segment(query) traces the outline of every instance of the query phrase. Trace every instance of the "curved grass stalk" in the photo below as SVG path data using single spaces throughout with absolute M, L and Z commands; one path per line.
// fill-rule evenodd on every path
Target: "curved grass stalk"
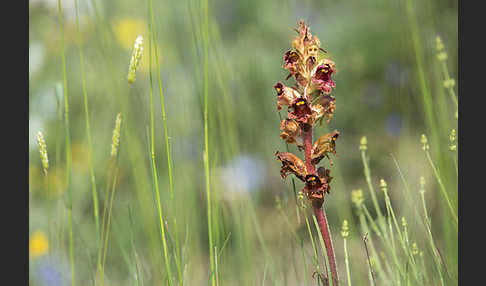
M 209 21 L 208 0 L 204 0 L 202 5 L 203 19 L 203 32 L 202 30 L 204 46 L 204 142 L 205 146 L 203 159 L 204 161 L 205 173 L 206 189 L 207 211 L 209 244 L 210 260 L 210 269 L 211 273 L 215 272 L 213 245 L 212 220 L 212 213 L 210 181 L 209 164 L 209 153 L 208 130 L 208 107 L 209 85 Z M 216 280 L 214 275 L 211 275 L 211 285 L 216 286 Z
M 441 269 L 441 261 L 440 257 L 437 253 L 436 247 L 434 241 L 430 227 L 430 219 L 428 215 L 425 198 L 424 196 L 425 190 L 423 186 L 421 186 L 420 195 L 421 193 L 421 198 L 424 214 L 424 218 L 427 231 L 427 237 L 435 259 L 434 259 L 439 276 L 440 280 L 442 286 L 444 286 L 444 281 Z
M 439 173 L 435 165 L 432 160 L 432 159 L 428 150 L 425 151 L 428 160 L 433 170 L 435 176 L 440 188 L 442 194 L 447 204 L 452 217 L 455 224 L 455 229 L 457 233 L 458 230 L 458 217 L 453 207 L 448 195 Z
M 166 149 L 169 183 L 169 190 L 171 201 L 171 205 L 175 204 L 174 198 L 173 181 L 172 166 L 171 153 L 169 141 L 167 122 L 164 100 L 164 95 L 162 86 L 162 82 L 160 72 L 160 66 L 159 62 L 157 41 L 156 32 L 154 26 L 154 18 L 153 11 L 152 0 L 149 0 L 149 10 L 151 22 L 152 27 L 150 36 L 152 37 L 155 44 L 154 52 L 156 64 L 157 78 L 158 82 L 161 105 L 163 123 L 164 133 L 164 137 Z M 182 271 L 181 268 L 181 258 L 179 255 L 180 249 L 178 236 L 177 223 L 176 216 L 174 216 L 174 227 L 176 248 L 175 255 L 176 264 L 179 277 L 179 282 L 181 286 L 183 285 Z
M 154 186 L 156 194 L 157 207 L 160 226 L 161 235 L 163 247 L 164 258 L 168 279 L 169 285 L 172 286 L 172 277 L 170 263 L 168 256 L 167 244 L 166 239 L 164 223 L 164 218 L 160 198 L 157 170 L 155 160 L 155 150 L 154 127 L 154 119 L 153 96 L 152 66 L 152 38 L 153 37 L 149 36 L 149 70 L 150 92 L 150 138 L 151 142 L 150 146 L 151 150 L 151 160 L 153 176 Z M 152 26 L 150 21 L 148 21 L 149 30 L 149 34 L 152 35 Z M 149 10 L 151 8 L 149 5 Z
M 94 215 L 96 230 L 96 234 L 99 244 L 101 240 L 100 233 L 99 213 L 98 200 L 98 196 L 96 188 L 96 182 L 93 165 L 92 159 L 92 145 L 91 132 L 89 120 L 89 114 L 87 92 L 85 75 L 84 62 L 84 58 L 80 42 L 78 40 L 78 46 L 80 62 L 83 97 L 84 107 L 84 111 L 88 144 L 88 156 L 91 182 L 93 203 Z M 76 21 L 76 25 L 78 36 L 82 35 L 81 34 L 79 20 L 79 13 L 78 0 L 74 0 L 75 7 Z
M 62 62 L 63 80 L 64 102 L 64 109 L 65 133 L 65 137 L 66 165 L 66 173 L 67 192 L 68 196 L 66 202 L 66 206 L 68 210 L 69 238 L 69 251 L 70 255 L 71 275 L 71 285 L 74 286 L 75 284 L 75 270 L 73 236 L 72 207 L 72 197 L 71 174 L 71 154 L 69 120 L 69 102 L 67 82 L 66 61 L 65 57 L 64 38 L 64 26 L 63 21 L 61 0 L 58 0 L 58 9 L 60 29 L 61 43 L 61 52 Z
M 374 206 L 378 216 L 378 220 L 385 237 L 387 237 L 387 233 L 385 224 L 385 220 L 378 202 L 374 188 L 371 179 L 371 174 L 366 156 L 366 148 L 360 148 L 361 150 L 361 156 L 364 168 L 364 173 L 365 177 L 371 196 L 373 203 Z

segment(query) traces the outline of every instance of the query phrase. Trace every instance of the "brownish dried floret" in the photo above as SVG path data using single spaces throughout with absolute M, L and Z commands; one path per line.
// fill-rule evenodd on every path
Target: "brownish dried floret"
M 304 21 L 299 21 L 299 25 L 297 31 L 299 35 L 295 37 L 292 43 L 293 47 L 307 58 L 308 55 L 317 57 L 320 49 L 320 42 L 316 36 L 311 35 L 309 27 L 305 25 Z
M 305 165 L 302 160 L 295 155 L 291 153 L 287 152 L 278 152 L 278 151 L 274 154 L 276 155 L 278 160 L 282 161 L 281 172 L 280 170 L 281 177 L 285 179 L 288 173 L 292 173 L 298 178 L 303 181 L 305 180 L 305 175 L 306 177 L 307 171 Z
M 312 114 L 310 122 L 311 125 L 315 123 L 320 119 L 321 119 L 324 114 L 325 116 L 325 111 L 324 107 L 319 104 L 314 104 L 311 106 Z
M 335 129 L 332 133 L 327 133 L 322 136 L 317 140 L 314 143 L 311 155 L 312 163 L 314 164 L 318 164 L 323 157 L 327 157 L 329 159 L 328 153 L 331 153 L 336 154 L 335 147 L 335 142 L 339 136 L 339 132 Z M 332 165 L 332 160 L 331 163 Z
M 295 120 L 289 119 L 288 118 L 283 120 L 282 121 L 280 125 L 280 130 L 282 131 L 280 135 L 280 138 L 284 140 L 288 143 L 295 143 L 299 148 L 299 149 L 303 147 L 302 129 L 301 129 L 299 124 Z
M 328 185 L 326 191 L 329 195 L 331 187 L 330 184 L 330 183 L 333 178 L 333 177 L 330 176 L 330 169 L 328 169 L 324 167 L 320 166 L 317 171 L 319 178 L 324 181 Z
M 326 118 L 326 122 L 330 123 L 329 122 L 331 118 L 332 118 L 336 108 L 335 101 L 336 101 L 334 97 L 330 95 L 322 95 L 318 100 L 319 104 L 324 108 L 324 113 Z

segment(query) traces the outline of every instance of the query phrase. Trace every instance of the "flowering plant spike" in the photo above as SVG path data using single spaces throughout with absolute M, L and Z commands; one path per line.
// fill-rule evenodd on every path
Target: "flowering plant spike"
M 288 115 L 280 124 L 281 133 L 280 137 L 287 142 L 296 144 L 301 151 L 305 151 L 305 164 L 294 154 L 277 152 L 276 156 L 282 163 L 281 175 L 291 172 L 306 184 L 303 191 L 312 204 L 321 207 L 324 201 L 324 195 L 329 192 L 330 170 L 322 167 L 324 171 L 316 173 L 316 165 L 326 156 L 332 165 L 329 154 L 336 154 L 336 142 L 340 133 L 336 130 L 321 136 L 312 144 L 312 127 L 324 117 L 329 122 L 336 108 L 335 99 L 331 94 L 332 89 L 336 87 L 332 77 L 336 72 L 335 63 L 327 57 L 320 47 L 320 41 L 316 36 L 312 36 L 308 27 L 301 20 L 297 29 L 298 35 L 292 42 L 293 49 L 286 52 L 284 56 L 284 67 L 289 73 L 288 79 L 293 77 L 297 83 L 292 88 L 279 82 L 274 86 L 277 93 L 277 108 L 282 110 L 282 106 L 288 106 Z M 311 136 L 311 142 L 306 142 L 306 136 L 309 137 L 309 132 Z
M 334 62 L 326 56 L 326 51 L 320 47 L 320 40 L 311 34 L 308 26 L 301 19 L 296 30 L 298 34 L 292 41 L 292 49 L 286 52 L 283 57 L 284 63 L 283 68 L 289 72 L 286 80 L 293 78 L 296 83 L 292 86 L 287 86 L 280 82 L 276 83 L 274 87 L 277 95 L 277 109 L 281 110 L 283 106 L 287 106 L 287 116 L 280 124 L 280 138 L 291 144 L 296 144 L 299 150 L 304 152 L 304 160 L 289 152 L 275 152 L 277 159 L 281 161 L 282 165 L 280 173 L 283 179 L 291 173 L 305 184 L 302 193 L 306 196 L 313 208 L 323 237 L 329 259 L 332 281 L 332 285 L 338 285 L 338 277 L 332 245 L 327 225 L 327 220 L 322 207 L 326 196 L 330 194 L 330 185 L 331 179 L 330 170 L 323 166 L 316 169 L 316 165 L 322 162 L 322 159 L 327 158 L 332 166 L 332 161 L 328 154 L 336 155 L 336 142 L 340 133 L 336 130 L 323 135 L 313 142 L 313 128 L 317 123 L 321 124 L 324 118 L 328 124 L 336 109 L 335 98 L 330 94 L 335 87 L 333 76 L 337 71 Z

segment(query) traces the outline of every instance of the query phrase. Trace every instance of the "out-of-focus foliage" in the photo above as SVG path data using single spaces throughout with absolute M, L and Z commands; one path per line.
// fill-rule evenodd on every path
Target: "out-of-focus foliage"
M 279 138 L 279 119 L 273 85 L 287 75 L 282 67 L 284 54 L 290 47 L 298 20 L 305 20 L 335 63 L 338 71 L 335 75 L 337 106 L 331 125 L 324 124 L 315 131 L 316 136 L 335 129 L 340 131 L 338 157 L 334 158 L 332 190 L 325 203 L 342 281 L 345 275 L 340 228 L 344 219 L 349 221 L 348 245 L 353 279 L 356 285 L 367 283 L 367 263 L 363 250 L 358 217 L 351 201 L 351 189 L 367 189 L 359 147 L 360 137 L 367 135 L 372 182 L 378 191 L 379 178 L 386 178 L 389 195 L 397 213 L 408 218 L 411 239 L 424 250 L 427 244 L 422 233 L 412 231 L 421 227 L 404 195 L 405 188 L 393 159 L 397 160 L 414 197 L 420 205 L 418 192 L 420 175 L 428 182 L 425 194 L 437 245 L 444 257 L 452 277 L 457 277 L 457 233 L 447 225 L 448 211 L 420 142 L 421 133 L 428 134 L 431 154 L 455 206 L 457 202 L 457 179 L 453 163 L 454 153 L 449 150 L 449 137 L 452 127 L 457 129 L 456 108 L 443 85 L 442 69 L 436 57 L 436 35 L 441 36 L 448 58 L 446 62 L 451 78 L 457 78 L 457 1 L 357 1 L 276 1 L 237 1 L 209 0 L 209 142 L 216 245 L 219 252 L 219 284 L 224 285 L 260 285 L 265 278 L 268 285 L 303 285 L 312 279 L 312 251 L 305 224 L 297 214 L 290 176 L 284 183 L 279 176 L 279 163 L 274 156 L 275 151 L 285 151 L 285 142 Z M 78 43 L 83 50 L 93 149 L 92 158 L 100 203 L 100 216 L 107 200 L 112 133 L 117 113 L 124 113 L 119 150 L 119 171 L 105 279 L 117 285 L 133 285 L 133 252 L 137 253 L 145 285 L 162 285 L 165 277 L 150 162 L 149 117 L 149 51 L 146 1 L 79 1 L 81 33 L 76 30 L 74 0 L 63 1 L 66 59 L 69 96 L 72 164 L 73 210 L 77 280 L 87 283 L 95 278 L 98 249 L 95 230 Z M 182 270 L 187 285 L 203 285 L 210 278 L 203 157 L 203 48 L 201 4 L 196 0 L 165 1 L 154 1 L 155 26 L 173 166 L 175 201 L 170 200 L 160 100 L 153 56 L 156 156 L 163 208 L 166 213 L 170 249 L 174 249 L 176 239 L 181 244 Z M 32 281 L 41 284 L 43 267 L 57 267 L 69 281 L 65 199 L 65 166 L 63 114 L 62 80 L 61 49 L 57 0 L 31 0 L 29 10 L 29 156 L 30 231 L 34 237 L 38 229 L 47 233 L 48 216 L 52 223 L 49 239 L 49 263 L 33 256 Z M 127 72 L 134 41 L 139 34 L 144 37 L 144 51 L 134 84 L 127 84 Z M 48 200 L 36 137 L 40 129 L 44 135 L 49 155 Z M 303 249 L 291 239 L 291 230 L 303 235 Z M 179 238 L 174 237 L 173 217 L 177 219 Z M 428 93 L 431 100 L 431 112 L 424 104 Z M 384 196 L 377 194 L 385 214 Z M 307 270 L 302 262 L 302 250 L 307 258 Z M 431 116 L 435 125 L 427 124 L 427 116 Z M 279 200 L 280 211 L 275 202 L 276 195 Z M 290 221 L 285 222 L 281 209 Z M 304 186 L 298 182 L 297 192 Z M 133 216 L 131 225 L 128 208 Z

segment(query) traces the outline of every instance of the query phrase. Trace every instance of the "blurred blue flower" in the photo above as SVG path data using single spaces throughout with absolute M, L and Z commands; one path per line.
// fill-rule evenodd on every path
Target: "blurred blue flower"
M 40 285 L 59 286 L 66 285 L 70 283 L 67 278 L 65 280 L 63 285 L 63 273 L 69 273 L 69 270 L 60 263 L 59 260 L 52 256 L 48 256 L 47 258 L 41 259 L 35 267 L 34 276 L 35 281 Z M 69 275 L 65 276 L 69 278 Z
M 390 134 L 395 137 L 398 137 L 400 134 L 401 128 L 401 124 L 402 124 L 400 115 L 397 113 L 391 113 L 386 119 L 385 123 L 386 125 L 386 131 Z
M 260 160 L 248 155 L 242 155 L 237 157 L 229 164 L 220 168 L 219 173 L 220 179 L 228 192 L 237 193 L 248 193 L 258 189 L 261 185 L 266 173 L 263 164 Z

